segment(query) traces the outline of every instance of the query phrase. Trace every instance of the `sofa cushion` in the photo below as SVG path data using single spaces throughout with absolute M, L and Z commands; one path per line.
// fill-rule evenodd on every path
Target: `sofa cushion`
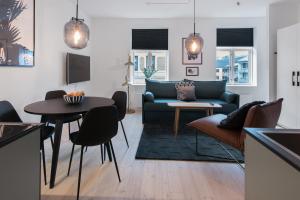
M 175 86 L 175 84 L 178 82 L 166 81 L 157 81 L 146 79 L 146 91 L 152 92 L 156 99 L 157 98 L 172 98 L 176 99 L 177 97 L 177 92 Z
M 176 102 L 182 102 L 182 101 L 175 99 L 154 99 L 154 101 L 153 103 L 149 102 L 145 102 L 144 107 L 144 111 L 174 111 L 174 108 L 168 106 L 167 103 Z M 214 113 L 224 113 L 228 114 L 237 109 L 237 106 L 234 104 L 229 104 L 224 101 L 217 99 L 199 99 L 195 101 L 197 102 L 212 103 L 223 105 L 222 106 L 222 108 L 218 108 L 214 109 Z M 187 109 L 183 109 L 183 113 L 184 111 L 189 112 L 199 112 L 198 110 L 192 109 L 191 110 Z
M 240 130 L 243 128 L 246 117 L 249 110 L 252 106 L 258 105 L 266 102 L 262 101 L 255 101 L 250 103 L 249 103 L 242 106 L 242 107 L 235 111 L 229 114 L 226 119 L 222 120 L 218 126 L 221 128 L 236 130 Z
M 187 101 L 195 101 L 196 99 L 195 93 L 195 89 L 194 82 L 189 80 L 184 80 L 175 84 L 175 87 L 177 91 L 177 98 L 178 100 Z
M 199 99 L 216 99 L 220 98 L 225 91 L 226 89 L 226 81 L 195 81 L 194 83 L 196 88 L 195 90 L 196 98 Z

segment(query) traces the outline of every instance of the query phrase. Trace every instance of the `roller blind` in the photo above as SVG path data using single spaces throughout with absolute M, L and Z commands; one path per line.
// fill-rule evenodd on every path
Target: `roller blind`
M 221 29 L 217 29 L 217 46 L 220 47 L 253 47 L 254 42 L 253 29 L 254 28 L 228 28 L 224 29 L 219 28 Z
M 132 32 L 132 49 L 141 50 L 168 50 L 168 29 L 133 29 Z

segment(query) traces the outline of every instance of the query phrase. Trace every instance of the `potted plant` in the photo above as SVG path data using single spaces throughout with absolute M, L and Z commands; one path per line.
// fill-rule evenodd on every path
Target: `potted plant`
M 156 68 L 150 66 L 146 66 L 148 67 L 144 68 L 143 72 L 145 76 L 146 79 L 149 79 L 158 71 L 154 69 Z

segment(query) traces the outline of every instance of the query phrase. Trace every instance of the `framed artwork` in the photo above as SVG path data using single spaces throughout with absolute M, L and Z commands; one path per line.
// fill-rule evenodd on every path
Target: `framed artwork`
M 186 67 L 186 76 L 199 76 L 199 67 Z
M 35 0 L 0 0 L 1 3 L 0 16 L 0 66 L 9 66 L 30 67 L 34 66 L 35 35 Z
M 185 47 L 185 40 L 188 38 L 182 38 L 182 64 L 185 65 L 202 65 L 203 53 L 199 54 L 196 58 L 191 58 L 193 57 L 189 56 Z

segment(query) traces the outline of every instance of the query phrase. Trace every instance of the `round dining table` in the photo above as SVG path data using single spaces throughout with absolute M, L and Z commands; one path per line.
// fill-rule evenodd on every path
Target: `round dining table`
M 72 105 L 65 102 L 63 98 L 60 98 L 36 102 L 25 106 L 24 111 L 31 114 L 38 115 L 44 115 L 50 117 L 55 121 L 55 126 L 54 141 L 52 159 L 51 169 L 50 182 L 50 188 L 54 188 L 58 162 L 59 152 L 61 140 L 62 131 L 64 119 L 65 117 L 79 114 L 83 115 L 93 108 L 111 106 L 115 104 L 114 100 L 108 98 L 98 97 L 84 97 L 83 101 L 79 104 Z

